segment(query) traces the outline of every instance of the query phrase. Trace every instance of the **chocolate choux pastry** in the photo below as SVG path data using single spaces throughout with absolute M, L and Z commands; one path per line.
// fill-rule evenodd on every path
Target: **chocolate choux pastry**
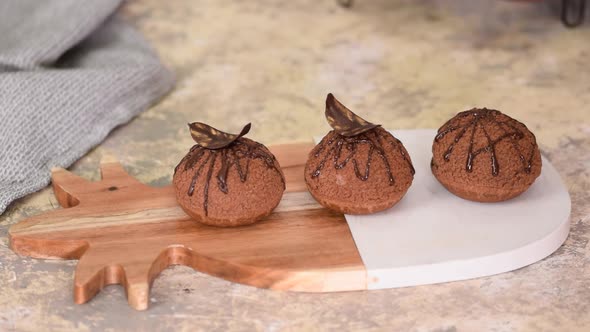
M 432 172 L 439 182 L 450 192 L 464 199 L 480 202 L 495 202 L 504 201 L 517 196 L 526 191 L 540 174 L 542 166 L 541 155 L 534 134 L 522 123 L 496 110 L 484 108 L 475 108 L 460 113 L 446 122 L 439 130 L 433 142 L 431 168 Z
M 244 137 L 249 132 L 251 125 L 246 125 L 240 133 L 236 135 L 223 132 L 202 123 L 197 122 L 189 124 L 190 132 L 196 143 L 176 167 L 173 180 L 177 201 L 184 211 L 195 220 L 208 225 L 225 227 L 251 224 L 270 214 L 279 203 L 285 189 L 285 180 L 279 164 L 275 157 L 264 145 Z
M 332 94 L 327 95 L 325 117 L 333 129 L 310 151 L 305 167 L 305 181 L 312 196 L 324 207 L 346 214 L 369 214 L 390 208 L 402 199 L 412 183 L 415 171 L 408 153 L 400 141 L 380 126 L 366 121 L 342 105 Z

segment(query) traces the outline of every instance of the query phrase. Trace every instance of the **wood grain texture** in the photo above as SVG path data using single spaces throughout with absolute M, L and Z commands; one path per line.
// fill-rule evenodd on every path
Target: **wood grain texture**
M 63 209 L 54 210 L 22 221 L 9 229 L 10 247 L 19 254 L 37 258 L 79 259 L 75 274 L 74 299 L 76 303 L 85 303 L 94 297 L 106 284 L 121 284 L 125 287 L 129 304 L 138 311 L 148 308 L 150 286 L 159 273 L 170 265 L 186 265 L 202 272 L 228 280 L 258 287 L 282 290 L 313 292 L 328 292 L 366 289 L 366 272 L 344 217 L 319 206 L 307 192 L 303 178 L 303 168 L 308 152 L 313 146 L 309 143 L 276 146 L 271 148 L 281 163 L 286 177 L 287 189 L 281 203 L 269 217 L 253 225 L 234 228 L 217 228 L 203 225 L 190 219 L 177 204 L 172 187 L 155 188 L 142 184 L 127 174 L 118 162 L 108 161 L 101 164 L 102 181 L 90 182 L 62 169 L 55 169 L 52 175 L 54 192 Z

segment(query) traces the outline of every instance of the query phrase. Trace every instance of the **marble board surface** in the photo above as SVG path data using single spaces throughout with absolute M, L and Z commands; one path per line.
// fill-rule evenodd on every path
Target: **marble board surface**
M 348 224 L 367 271 L 367 289 L 392 288 L 461 280 L 491 275 L 518 269 L 547 257 L 561 246 L 568 236 L 570 225 L 569 220 L 571 205 L 569 194 L 554 166 L 544 156 L 541 175 L 525 193 L 508 201 L 496 203 L 479 203 L 462 199 L 450 193 L 435 179 L 430 170 L 431 146 L 436 130 L 401 130 L 391 132 L 403 142 L 411 157 L 416 171 L 414 182 L 404 198 L 391 209 L 371 215 L 346 215 Z

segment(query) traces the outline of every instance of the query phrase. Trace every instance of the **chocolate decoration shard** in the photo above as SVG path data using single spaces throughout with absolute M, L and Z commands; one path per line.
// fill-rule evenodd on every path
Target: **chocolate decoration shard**
M 367 132 L 381 125 L 371 123 L 358 116 L 342 104 L 330 93 L 329 93 L 326 100 L 326 105 L 325 116 L 330 126 L 339 134 L 346 137 L 352 137 Z
M 219 130 L 201 122 L 188 123 L 190 131 L 192 137 L 197 144 L 203 148 L 215 150 L 216 149 L 220 149 L 228 146 L 249 132 L 251 127 L 251 123 L 246 124 L 239 134 L 230 134 Z

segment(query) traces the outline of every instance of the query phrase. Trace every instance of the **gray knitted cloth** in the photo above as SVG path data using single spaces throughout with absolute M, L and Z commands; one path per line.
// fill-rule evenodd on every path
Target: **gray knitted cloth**
M 127 122 L 171 89 L 173 82 L 172 74 L 161 65 L 157 57 L 137 32 L 113 15 L 122 0 L 100 0 L 92 1 L 70 0 L 1 0 L 0 5 L 0 215 L 11 201 L 45 187 L 50 182 L 50 169 L 55 166 L 67 167 L 103 140 L 113 128 Z

